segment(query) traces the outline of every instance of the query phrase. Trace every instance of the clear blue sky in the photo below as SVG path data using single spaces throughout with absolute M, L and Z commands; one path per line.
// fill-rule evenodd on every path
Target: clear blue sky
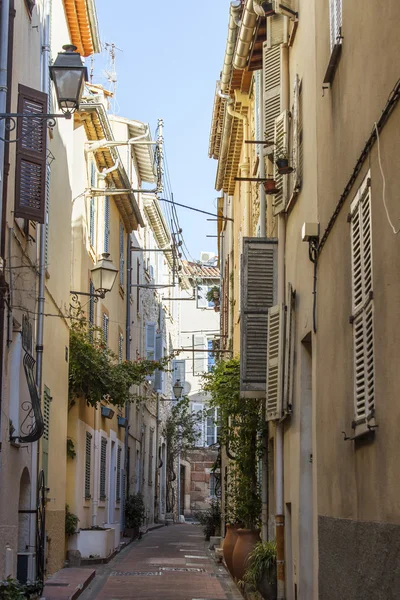
M 159 116 L 164 119 L 164 135 L 171 183 L 175 201 L 212 212 L 216 212 L 215 199 L 219 194 L 214 188 L 217 161 L 208 158 L 208 145 L 215 86 L 222 67 L 228 28 L 229 0 L 154 0 L 150 1 L 118 0 L 96 0 L 101 42 L 114 43 L 121 51 L 116 50 L 117 100 L 116 112 L 122 116 L 150 123 L 154 134 Z M 216 223 L 208 221 L 206 216 L 178 207 L 178 215 L 185 241 L 192 257 L 197 259 L 201 250 L 217 251 L 216 238 L 205 238 L 216 233 Z M 93 82 L 105 84 L 105 58 L 96 56 Z

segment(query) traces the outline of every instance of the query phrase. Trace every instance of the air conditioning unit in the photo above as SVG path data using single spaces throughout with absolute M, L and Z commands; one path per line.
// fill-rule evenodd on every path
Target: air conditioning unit
M 253 3 L 253 7 L 256 14 L 262 17 L 269 17 L 275 14 L 281 14 L 293 20 L 296 20 L 298 16 L 298 12 L 296 10 L 297 0 L 272 0 L 268 1 L 260 0 L 255 0 Z
M 216 257 L 216 254 L 211 252 L 201 252 L 200 255 L 200 260 L 202 263 L 206 263 L 212 260 Z

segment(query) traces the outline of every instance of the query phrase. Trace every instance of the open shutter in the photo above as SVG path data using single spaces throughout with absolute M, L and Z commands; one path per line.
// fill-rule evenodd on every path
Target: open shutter
M 278 45 L 287 43 L 288 39 L 288 34 L 287 21 L 283 15 L 277 14 L 267 19 L 267 47 L 271 48 Z
M 268 310 L 276 301 L 277 251 L 277 240 L 258 238 L 243 238 L 243 251 L 241 265 L 241 297 L 240 346 L 240 382 L 242 395 L 246 397 L 261 397 L 265 395 L 266 389 L 267 324 Z
M 268 334 L 267 357 L 267 384 L 266 417 L 267 420 L 276 420 L 281 418 L 282 414 L 283 373 L 284 327 L 284 305 L 278 305 L 271 308 L 268 313 Z
M 264 130 L 265 140 L 272 142 L 274 138 L 275 120 L 281 112 L 281 86 L 282 80 L 281 57 L 281 45 L 276 45 L 271 48 L 268 47 L 268 43 L 264 41 L 263 48 L 263 52 L 264 100 Z
M 99 494 L 100 500 L 106 500 L 106 471 L 107 449 L 107 439 L 103 437 L 101 438 L 100 461 L 100 485 Z
M 302 89 L 301 82 L 298 75 L 296 73 L 293 90 L 293 100 L 291 137 L 292 161 L 293 171 L 291 177 L 291 193 L 295 193 L 300 190 L 302 183 L 302 170 L 303 148 L 303 136 L 302 113 Z
M 146 358 L 149 360 L 155 360 L 156 338 L 156 327 L 154 323 L 147 323 L 146 326 Z
M 342 0 L 329 0 L 330 4 L 330 38 L 331 52 L 334 48 L 334 46 L 341 43 L 342 16 Z
M 19 84 L 18 89 L 18 113 L 37 114 L 39 119 L 27 119 L 21 118 L 17 120 L 16 172 L 14 216 L 27 219 L 44 224 L 46 207 L 46 155 L 47 133 L 46 121 L 41 121 L 39 116 L 47 112 L 48 96 L 44 93 Z
M 273 0 L 274 8 L 275 12 L 280 15 L 284 15 L 289 18 L 293 20 L 297 19 L 297 13 L 296 9 L 297 5 L 297 0 Z
M 121 446 L 119 446 L 117 452 L 116 483 L 116 502 L 120 502 L 121 498 L 121 454 L 122 450 Z
M 44 427 L 42 439 L 42 468 L 44 472 L 45 482 L 48 483 L 48 469 L 49 447 L 49 436 L 50 416 L 51 396 L 49 388 L 46 386 L 44 386 L 43 401 L 43 415 Z
M 294 310 L 295 306 L 295 295 L 291 284 L 289 281 L 287 291 L 286 317 L 285 332 L 285 349 L 284 372 L 283 412 L 289 415 L 292 411 L 293 401 L 293 374 L 294 362 L 295 328 Z
M 205 366 L 206 352 L 198 352 L 195 350 L 202 350 L 206 349 L 205 340 L 204 336 L 192 335 L 192 340 L 194 353 L 193 351 L 193 375 L 198 375 L 202 374 L 206 370 Z
M 280 191 L 274 196 L 273 207 L 273 215 L 275 216 L 286 209 L 288 194 L 288 175 L 283 175 L 279 174 L 276 162 L 277 159 L 283 157 L 289 157 L 288 133 L 289 123 L 289 112 L 285 109 L 275 121 L 274 140 L 274 178 L 277 188 Z
M 255 71 L 254 91 L 255 89 L 254 98 L 254 113 L 255 133 L 254 131 L 255 140 L 262 140 L 262 128 L 260 120 L 260 99 L 261 95 L 262 75 L 262 71 Z M 259 146 L 257 143 L 256 148 L 256 152 L 259 156 Z
M 86 432 L 85 449 L 85 499 L 91 499 L 91 453 L 92 435 L 88 432 Z
M 119 231 L 119 256 L 120 254 L 119 262 L 119 278 L 120 286 L 123 287 L 124 285 L 124 227 L 122 222 L 120 222 Z
M 354 369 L 354 406 L 356 429 L 357 434 L 357 425 L 361 425 L 360 431 L 366 430 L 365 424 L 373 418 L 375 410 L 374 391 L 374 329 L 372 287 L 372 252 L 370 187 L 368 175 L 351 206 L 351 237 L 352 259 L 352 306 Z
M 110 200 L 109 196 L 106 196 L 104 202 L 104 252 L 107 253 L 109 252 L 109 244 L 110 222 Z
M 198 419 L 195 425 L 195 430 L 198 436 L 195 442 L 195 446 L 204 446 L 204 414 L 203 416 L 204 405 L 201 403 L 192 403 L 192 412 L 196 415 Z

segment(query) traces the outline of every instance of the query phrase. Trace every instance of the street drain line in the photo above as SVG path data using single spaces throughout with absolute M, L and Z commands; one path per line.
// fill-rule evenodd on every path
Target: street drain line
M 161 572 L 160 571 L 154 572 L 145 572 L 129 571 L 125 572 L 121 571 L 114 571 L 112 572 L 111 572 L 110 576 L 114 577 L 123 576 L 160 576 Z

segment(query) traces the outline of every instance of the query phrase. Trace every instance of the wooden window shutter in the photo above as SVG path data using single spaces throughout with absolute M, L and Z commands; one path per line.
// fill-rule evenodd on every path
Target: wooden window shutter
M 119 276 L 120 286 L 123 287 L 124 285 L 124 227 L 122 222 L 120 222 L 119 227 L 119 252 L 120 256 L 119 261 Z
M 194 349 L 193 356 L 193 375 L 198 375 L 202 374 L 205 370 L 205 364 L 206 352 L 198 352 L 195 350 L 201 350 L 206 349 L 206 345 L 204 336 L 194 335 L 192 337 L 193 351 Z
M 372 258 L 371 205 L 369 173 L 351 204 L 352 295 L 353 352 L 354 356 L 354 397 L 355 435 L 367 432 L 375 413 L 374 356 L 374 335 Z
M 109 251 L 109 245 L 110 223 L 110 197 L 106 195 L 104 202 L 104 252 L 108 253 Z
M 273 0 L 274 9 L 276 13 L 280 15 L 284 15 L 289 18 L 293 20 L 297 19 L 297 0 Z
M 116 502 L 120 502 L 121 498 L 121 456 L 122 448 L 119 446 L 117 450 L 117 456 L 116 477 Z
M 296 194 L 300 191 L 302 183 L 302 177 L 303 171 L 302 167 L 303 155 L 303 138 L 302 105 L 302 84 L 297 74 L 295 78 L 293 90 L 293 103 L 291 125 L 291 150 L 293 171 L 290 178 L 291 180 L 291 193 Z
M 283 361 L 284 359 L 284 305 L 277 305 L 269 309 L 268 316 L 268 332 L 267 355 L 267 371 L 266 420 L 276 420 L 281 418 L 282 414 L 283 381 L 284 369 Z
M 260 106 L 262 78 L 262 72 L 256 71 L 255 75 L 254 86 L 254 110 L 255 136 L 255 140 L 262 140 L 262 125 L 260 121 Z M 257 155 L 259 154 L 260 146 L 256 144 L 256 151 Z
M 163 351 L 163 341 L 162 334 L 156 334 L 155 351 L 155 358 L 158 362 L 162 357 Z M 155 389 L 158 391 L 162 391 L 163 376 L 162 378 L 163 372 L 158 369 L 155 372 Z
M 341 43 L 342 17 L 342 0 L 330 0 L 330 38 L 331 52 L 334 48 L 334 46 Z
M 37 114 L 39 119 L 18 119 L 17 128 L 16 165 L 15 200 L 14 216 L 44 224 L 46 208 L 46 161 L 47 139 L 47 127 L 46 122 L 40 120 L 40 115 L 47 113 L 48 96 L 44 93 L 19 84 L 18 89 L 18 113 Z
M 273 214 L 274 216 L 287 209 L 286 208 L 288 199 L 288 176 L 279 174 L 275 159 L 282 157 L 289 157 L 289 138 L 288 134 L 289 126 L 289 111 L 284 110 L 275 121 L 274 138 L 274 179 L 280 192 L 274 195 L 273 206 Z
M 51 396 L 49 388 L 46 386 L 44 386 L 43 399 L 43 415 L 44 427 L 42 441 L 42 466 L 44 473 L 46 483 L 48 480 L 48 469 L 49 447 L 49 436 L 50 418 Z
M 109 337 L 109 316 L 105 313 L 103 313 L 102 327 L 103 337 L 105 345 L 108 345 Z
M 263 54 L 264 100 L 264 139 L 268 141 L 273 141 L 274 137 L 275 123 L 275 119 L 281 114 L 281 95 L 282 75 L 281 52 L 281 45 L 276 45 L 271 48 L 268 47 L 268 43 L 264 41 L 263 48 Z
M 287 43 L 288 39 L 288 33 L 287 20 L 282 14 L 277 14 L 272 16 L 267 19 L 267 42 L 268 49 L 278 45 Z
M 86 432 L 85 453 L 85 499 L 91 499 L 91 445 L 92 435 L 88 432 Z
M 107 448 L 107 439 L 103 437 L 101 438 L 100 461 L 100 487 L 99 492 L 100 500 L 106 500 L 106 470 Z
M 294 317 L 295 301 L 295 294 L 291 284 L 289 281 L 287 288 L 287 297 L 286 310 L 285 327 L 284 370 L 284 381 L 283 404 L 283 414 L 289 414 L 292 412 L 293 402 L 293 375 L 294 365 L 295 343 L 295 321 Z
M 240 374 L 241 394 L 246 397 L 265 397 L 266 387 L 267 327 L 268 309 L 276 303 L 277 274 L 277 240 L 273 239 L 253 238 L 243 238 L 243 251 L 241 263 L 241 309 L 240 334 Z

